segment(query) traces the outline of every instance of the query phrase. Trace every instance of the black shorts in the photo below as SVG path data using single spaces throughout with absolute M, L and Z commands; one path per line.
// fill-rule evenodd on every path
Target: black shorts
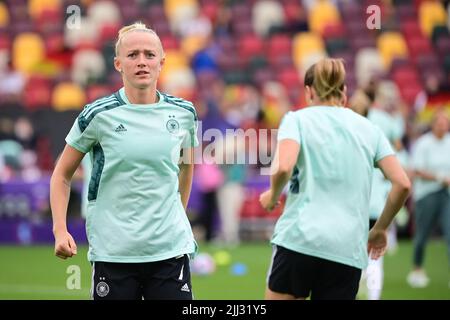
M 95 300 L 130 300 L 153 299 L 176 300 L 193 300 L 190 271 L 189 258 L 186 254 L 182 256 L 161 261 L 142 263 L 126 263 L 94 262 L 92 265 L 92 280 L 91 297 Z
M 274 246 L 274 254 L 268 277 L 268 288 L 274 292 L 288 294 L 298 298 L 305 298 L 311 296 L 311 300 L 354 300 L 358 291 L 361 274 L 361 270 L 347 265 L 300 253 L 278 246 Z

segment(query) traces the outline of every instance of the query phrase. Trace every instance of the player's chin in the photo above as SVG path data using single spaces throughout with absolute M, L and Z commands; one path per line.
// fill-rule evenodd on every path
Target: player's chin
M 135 86 L 133 86 L 139 89 L 146 89 L 150 87 L 151 83 L 149 80 L 140 80 L 139 82 L 139 80 L 135 82 Z

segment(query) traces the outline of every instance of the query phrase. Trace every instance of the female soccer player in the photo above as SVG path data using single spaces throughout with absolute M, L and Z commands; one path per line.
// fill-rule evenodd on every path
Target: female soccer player
M 136 23 L 120 29 L 116 45 L 115 68 L 122 74 L 123 86 L 118 92 L 87 105 L 78 117 L 66 138 L 67 144 L 54 170 L 51 181 L 51 204 L 56 256 L 65 259 L 77 253 L 76 244 L 67 229 L 66 216 L 68 197 L 72 175 L 86 153 L 90 155 L 93 165 L 89 186 L 86 225 L 89 246 L 88 259 L 92 263 L 93 281 L 92 294 L 94 299 L 192 299 L 189 263 L 189 255 L 196 251 L 197 246 L 185 212 L 190 193 L 193 173 L 193 155 L 192 148 L 198 144 L 196 136 L 197 116 L 193 105 L 189 102 L 160 92 L 156 89 L 157 81 L 165 60 L 161 42 L 156 33 L 141 23 Z M 180 156 L 185 160 L 179 165 Z
M 389 143 L 380 130 L 363 117 L 342 106 L 346 105 L 345 72 L 343 64 L 340 60 L 324 59 L 311 67 L 305 74 L 305 89 L 309 108 L 288 113 L 284 118 L 278 132 L 278 145 L 272 168 L 271 187 L 259 197 L 263 208 L 271 210 L 277 205 L 279 197 L 285 185 L 291 180 L 288 197 L 284 211 L 276 224 L 272 241 L 274 252 L 268 276 L 266 299 L 304 299 L 310 296 L 314 299 L 355 299 L 362 270 L 367 267 L 368 253 L 375 259 L 383 255 L 386 248 L 386 231 L 393 218 L 405 201 L 410 191 L 410 181 L 395 156 Z M 378 166 L 393 184 L 382 214 L 369 233 L 369 202 L 374 166 Z

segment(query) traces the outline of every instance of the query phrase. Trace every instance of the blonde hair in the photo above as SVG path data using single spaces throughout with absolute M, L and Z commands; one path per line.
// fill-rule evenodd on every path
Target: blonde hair
M 334 101 L 342 99 L 344 97 L 345 75 L 346 75 L 344 65 L 342 59 L 334 59 L 326 58 L 311 66 L 306 72 L 304 82 L 305 86 L 313 87 L 321 101 Z
M 119 31 L 117 40 L 115 44 L 115 55 L 118 56 L 119 50 L 123 37 L 128 33 L 134 31 L 147 32 L 155 36 L 158 40 L 160 49 L 161 56 L 163 59 L 164 55 L 164 52 L 162 44 L 160 39 L 156 32 L 153 29 L 147 28 L 145 24 L 141 22 L 136 22 L 132 24 L 127 26 L 122 27 Z

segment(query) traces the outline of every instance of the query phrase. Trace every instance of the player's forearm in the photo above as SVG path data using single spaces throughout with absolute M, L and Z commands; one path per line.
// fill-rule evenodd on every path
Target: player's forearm
M 425 180 L 432 181 L 436 181 L 441 182 L 443 181 L 442 177 L 435 175 L 429 172 L 420 170 L 416 170 L 414 173 L 416 177 L 418 177 Z
M 284 188 L 288 182 L 292 174 L 292 171 L 278 170 L 275 174 L 271 176 L 271 187 L 274 201 L 278 200 Z
M 182 203 L 185 210 L 187 209 L 187 205 L 189 200 L 192 184 L 194 168 L 194 164 L 182 164 L 180 165 L 179 180 L 179 190 L 181 198 Z
M 53 174 L 50 183 L 50 201 L 53 223 L 53 232 L 66 231 L 67 229 L 67 223 L 66 221 L 68 204 L 70 195 L 70 181 L 62 176 Z
M 387 199 L 386 204 L 381 215 L 373 228 L 385 230 L 387 229 L 397 213 L 401 209 L 409 195 L 410 191 L 410 186 L 404 185 L 393 184 L 393 185 Z

